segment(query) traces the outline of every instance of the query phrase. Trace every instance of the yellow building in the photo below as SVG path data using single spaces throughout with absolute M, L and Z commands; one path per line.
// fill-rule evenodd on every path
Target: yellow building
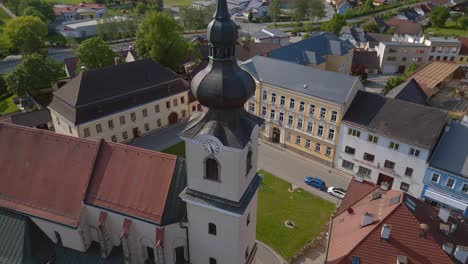
M 189 118 L 188 105 L 189 101 L 188 92 L 188 84 L 173 72 L 150 59 L 146 59 L 94 70 L 87 70 L 74 77 L 71 81 L 55 92 L 51 103 L 49 107 L 55 132 L 62 134 L 91 139 L 104 139 L 116 142 L 126 142 L 143 134 Z
M 364 88 L 357 77 L 350 76 L 333 72 L 318 70 L 310 67 L 261 56 L 257 56 L 242 64 L 242 68 L 249 72 L 254 78 L 257 84 L 255 95 L 245 105 L 247 111 L 265 119 L 265 124 L 261 130 L 261 137 L 281 146 L 287 148 L 331 166 L 335 153 L 335 147 L 338 141 L 341 119 L 358 90 Z

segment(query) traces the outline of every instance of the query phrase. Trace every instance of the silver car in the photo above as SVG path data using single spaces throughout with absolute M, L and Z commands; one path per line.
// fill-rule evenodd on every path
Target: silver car
M 346 190 L 343 189 L 338 187 L 330 187 L 327 189 L 327 193 L 340 199 L 342 199 L 344 198 L 346 194 Z

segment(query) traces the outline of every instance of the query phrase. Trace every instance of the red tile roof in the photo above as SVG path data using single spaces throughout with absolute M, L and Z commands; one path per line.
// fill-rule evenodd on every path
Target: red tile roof
M 384 22 L 387 24 L 387 25 L 394 28 L 396 34 L 404 34 L 417 35 L 422 32 L 422 27 L 420 24 L 414 23 L 404 19 L 402 19 L 392 18 Z
M 375 184 L 365 181 L 363 183 L 359 184 L 352 184 L 357 180 L 353 179 L 351 183 L 350 183 L 348 187 L 347 194 L 343 200 L 342 201 L 339 208 L 337 210 L 336 215 L 340 214 L 369 194 L 374 190 L 378 188 Z
M 174 171 L 177 157 L 172 155 L 156 152 L 119 144 L 103 142 L 101 146 L 88 193 L 86 197 L 86 202 L 92 205 L 106 208 L 126 214 L 138 217 L 160 223 L 163 213 L 170 187 L 171 181 Z
M 98 143 L 92 141 L 60 135 L 52 132 L 24 127 L 0 123 L 0 166 L 1 170 L 0 177 L 0 206 L 31 215 L 72 226 L 78 226 L 83 208 L 82 202 L 86 191 L 98 148 Z
M 468 37 L 460 37 L 459 40 L 462 44 L 462 46 L 460 50 L 460 53 L 458 54 L 466 56 L 468 55 Z
M 361 263 L 374 263 L 385 264 L 396 263 L 397 256 L 402 255 L 408 258 L 409 263 L 427 264 L 431 263 L 444 264 L 453 263 L 453 259 L 442 250 L 442 243 L 451 243 L 464 246 L 468 245 L 468 226 L 453 219 L 449 221 L 457 221 L 457 230 L 449 236 L 442 234 L 439 230 L 440 221 L 436 210 L 423 202 L 400 191 L 391 190 L 383 193 L 381 198 L 371 200 L 370 195 L 365 196 L 352 206 L 353 210 L 352 214 L 346 211 L 337 214 L 332 221 L 327 259 L 327 263 L 351 263 L 353 256 L 359 257 Z M 382 241 L 380 235 L 383 223 L 391 225 L 390 240 Z M 360 188 L 352 185 L 361 185 L 358 181 L 353 181 L 348 188 L 347 195 L 363 196 L 352 192 L 359 192 Z M 373 216 L 375 222 L 366 226 L 361 226 L 362 216 L 367 212 Z M 428 224 L 429 228 L 424 238 L 420 238 L 420 223 Z M 409 198 L 416 206 L 415 212 L 405 204 Z M 388 204 L 391 199 L 399 196 L 400 200 L 392 205 Z

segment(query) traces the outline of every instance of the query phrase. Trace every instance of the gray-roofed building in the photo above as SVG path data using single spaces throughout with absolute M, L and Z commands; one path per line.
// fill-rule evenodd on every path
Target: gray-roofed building
M 389 91 L 385 96 L 389 98 L 397 99 L 414 103 L 419 104 L 426 105 L 427 96 L 424 91 L 419 85 L 413 77 L 412 79 L 408 80 Z
M 352 69 L 353 73 L 361 73 L 363 68 L 366 73 L 377 73 L 379 69 L 379 61 L 378 56 L 376 51 L 356 50 L 354 53 L 353 60 L 353 64 Z
M 432 156 L 429 162 L 424 181 L 425 185 L 424 191 L 422 197 L 425 200 L 439 206 L 448 208 L 461 213 L 465 216 L 468 216 L 468 119 L 465 115 L 464 122 L 458 122 L 452 121 L 445 131 Z
M 408 192 L 416 197 L 420 197 L 423 187 L 423 180 L 427 162 L 439 138 L 448 119 L 448 114 L 438 109 L 401 100 L 384 97 L 376 94 L 359 91 L 342 120 L 339 145 L 337 150 L 338 154 L 334 166 L 343 171 L 376 183 L 385 189 L 400 189 Z
M 255 96 L 246 103 L 246 110 L 266 120 L 264 128 L 261 132 L 262 136 L 282 146 L 293 150 L 329 165 L 332 163 L 341 118 L 358 90 L 362 89 L 362 85 L 357 77 L 321 70 L 298 64 L 261 56 L 257 56 L 245 62 L 240 66 L 253 76 L 257 84 Z
M 349 42 L 357 48 L 364 48 L 367 43 L 367 39 L 365 30 L 361 28 L 345 26 L 341 29 L 340 34 L 340 39 L 344 40 Z
M 284 32 L 279 29 L 271 28 L 264 28 L 259 31 L 255 32 L 252 33 L 251 36 L 254 40 L 254 42 L 259 43 L 277 43 L 281 45 L 282 46 L 289 45 L 290 35 Z
M 379 33 L 367 32 L 366 36 L 368 41 L 366 48 L 372 50 L 373 50 L 378 46 L 380 42 L 388 42 L 392 41 L 393 35 Z
M 30 112 L 20 113 L 13 114 L 11 117 L 11 123 L 13 124 L 25 126 L 35 128 L 45 129 L 49 129 L 52 125 L 52 121 L 51 117 L 50 112 L 48 109 L 44 108 L 45 109 L 42 109 Z
M 49 107 L 56 132 L 81 137 L 88 137 L 96 139 L 104 138 L 110 141 L 123 142 L 138 136 L 143 133 L 171 124 L 188 117 L 188 83 L 169 69 L 150 59 L 145 59 L 94 70 L 86 70 L 78 75 L 54 93 L 52 101 Z
M 323 33 L 318 33 L 308 38 L 292 44 L 277 49 L 270 52 L 268 56 L 275 59 L 316 67 L 320 69 L 342 73 L 346 74 L 350 73 L 354 48 L 352 44 L 346 41 L 340 39 L 331 33 L 327 32 Z

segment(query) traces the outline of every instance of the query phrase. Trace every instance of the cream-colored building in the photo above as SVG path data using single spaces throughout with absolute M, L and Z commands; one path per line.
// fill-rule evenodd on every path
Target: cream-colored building
M 265 124 L 260 132 L 262 137 L 285 148 L 290 149 L 328 165 L 332 165 L 336 145 L 338 140 L 342 116 L 346 111 L 358 90 L 364 89 L 358 78 L 333 72 L 318 70 L 310 67 L 261 56 L 257 56 L 241 65 L 255 78 L 257 86 L 255 95 L 245 105 L 247 111 L 265 119 Z
M 116 142 L 126 142 L 145 133 L 176 123 L 189 117 L 188 105 L 189 101 L 187 83 L 173 72 L 150 59 L 146 59 L 96 70 L 88 70 L 75 77 L 68 83 L 54 93 L 52 101 L 49 106 L 54 128 L 57 133 L 84 138 L 96 139 L 103 139 Z

